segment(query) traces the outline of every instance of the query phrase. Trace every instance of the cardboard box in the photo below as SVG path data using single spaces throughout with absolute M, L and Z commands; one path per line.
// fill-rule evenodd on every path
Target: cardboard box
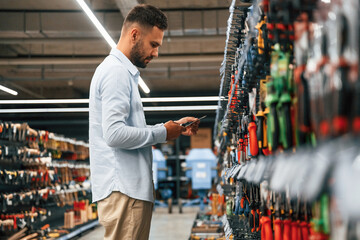
M 64 217 L 64 228 L 67 229 L 71 229 L 75 227 L 75 222 L 74 211 L 69 211 L 71 212 L 65 212 Z
M 199 129 L 196 135 L 192 136 L 191 137 L 190 142 L 190 146 L 192 149 L 195 148 L 212 148 L 212 129 L 210 128 L 199 128 Z
M 82 223 L 86 223 L 88 221 L 87 210 L 80 210 L 80 222 Z

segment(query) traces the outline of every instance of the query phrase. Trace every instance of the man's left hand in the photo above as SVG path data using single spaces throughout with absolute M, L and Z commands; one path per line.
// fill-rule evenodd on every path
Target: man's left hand
M 194 122 L 194 123 L 187 127 L 186 126 L 186 131 L 182 132 L 182 135 L 189 136 L 195 135 L 197 133 L 200 122 L 198 119 L 199 118 L 191 117 L 185 117 L 180 119 L 176 121 L 173 122 L 180 124 L 184 124 L 190 122 Z

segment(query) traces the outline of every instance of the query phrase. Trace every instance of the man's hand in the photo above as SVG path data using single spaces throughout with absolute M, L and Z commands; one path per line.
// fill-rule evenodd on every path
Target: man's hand
M 181 133 L 186 136 L 191 136 L 196 134 L 197 133 L 200 121 L 199 122 L 198 118 L 192 117 L 185 117 L 180 119 L 176 121 L 175 122 L 175 123 L 182 124 L 190 122 L 195 122 L 186 128 L 186 130 Z
M 167 135 L 166 140 L 173 140 L 179 137 L 181 134 L 182 133 L 187 130 L 185 127 L 179 126 L 181 125 L 173 121 L 169 121 L 164 124 L 164 125 L 167 131 Z

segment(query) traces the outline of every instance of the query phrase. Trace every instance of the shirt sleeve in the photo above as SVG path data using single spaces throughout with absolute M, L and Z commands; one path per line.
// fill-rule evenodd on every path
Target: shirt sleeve
M 160 124 L 152 125 L 147 125 L 147 128 L 154 128 L 162 126 L 164 126 L 164 124 L 162 123 L 158 123 Z
M 131 79 L 127 70 L 118 66 L 112 66 L 102 75 L 101 83 L 99 87 L 102 105 L 102 122 L 103 136 L 108 146 L 116 148 L 130 149 L 136 149 L 146 147 L 167 141 L 166 140 L 166 128 L 162 125 L 155 126 L 150 128 L 139 128 L 126 125 L 126 120 L 129 116 L 130 109 L 131 93 L 132 89 L 130 83 Z

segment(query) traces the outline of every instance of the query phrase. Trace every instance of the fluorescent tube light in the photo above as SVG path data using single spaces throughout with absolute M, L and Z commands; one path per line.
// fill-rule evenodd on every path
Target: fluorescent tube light
M 107 42 L 110 46 L 111 48 L 116 47 L 116 43 L 114 41 L 102 25 L 98 20 L 92 11 L 83 0 L 76 0 L 80 6 L 84 11 L 95 26 Z
M 13 104 L 87 104 L 89 103 L 89 99 L 35 99 L 33 100 L 0 100 L 0 105 Z M 216 96 L 206 96 L 202 97 L 168 97 L 146 98 L 141 98 L 142 102 L 146 103 L 157 102 L 197 102 L 214 101 L 218 101 L 220 97 Z M 223 96 L 222 98 L 221 96 L 220 100 L 224 100 Z
M 204 97 L 167 97 L 149 98 L 141 98 L 142 102 L 195 102 L 212 101 L 218 101 L 220 97 L 216 96 L 206 96 Z
M 141 88 L 144 92 L 145 93 L 147 94 L 150 93 L 150 90 L 146 84 L 140 76 L 139 77 L 139 82 L 138 82 Z
M 75 103 L 83 104 L 87 104 L 89 103 L 89 99 L 38 99 L 34 100 L 0 100 L 0 105 L 13 104 L 71 104 Z
M 30 109 L 0 109 L 0 114 L 11 113 L 50 113 L 69 112 L 88 112 L 90 108 L 34 108 Z M 204 106 L 174 106 L 152 107 L 144 107 L 144 111 L 146 112 L 163 111 L 204 111 L 215 110 L 219 107 L 216 105 L 206 105 Z
M 15 91 L 11 89 L 4 86 L 0 85 L 0 90 L 1 90 L 13 95 L 18 95 L 18 92 Z
M 205 106 L 170 106 L 148 107 L 144 107 L 144 111 L 182 111 L 200 111 L 211 110 L 215 110 L 219 107 L 216 105 L 207 105 Z
M 80 6 L 84 11 L 89 18 L 98 30 L 109 45 L 112 48 L 116 47 L 116 43 L 114 41 L 102 25 L 96 17 L 92 11 L 83 0 L 76 0 Z M 142 90 L 147 94 L 151 91 L 150 90 L 141 77 L 139 79 L 139 84 Z
M 32 109 L 28 108 L 30 109 L 0 109 L 0 113 L 51 113 L 68 112 L 88 112 L 89 110 L 89 108 L 36 108 Z

